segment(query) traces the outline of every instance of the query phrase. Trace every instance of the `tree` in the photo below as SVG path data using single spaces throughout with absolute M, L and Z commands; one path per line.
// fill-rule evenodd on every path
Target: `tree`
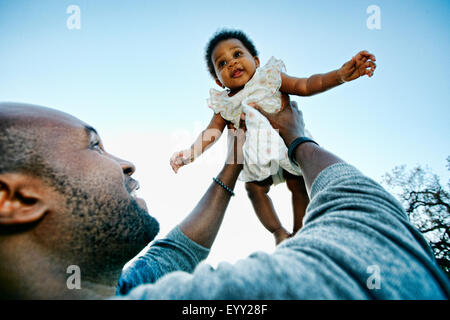
M 407 172 L 406 165 L 394 167 L 391 173 L 388 173 L 383 176 L 383 182 L 398 198 L 404 207 L 411 223 L 415 225 L 429 243 L 432 248 L 438 264 L 446 273 L 450 278 L 450 178 L 445 187 L 441 185 L 439 177 L 428 168 L 424 168 L 420 165 Z M 450 171 L 450 157 L 448 155 L 446 168 Z

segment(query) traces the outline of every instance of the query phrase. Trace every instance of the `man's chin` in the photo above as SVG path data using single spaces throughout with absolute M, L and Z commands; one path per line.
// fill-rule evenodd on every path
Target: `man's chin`
M 142 219 L 142 226 L 143 230 L 145 233 L 146 237 L 145 237 L 148 242 L 152 241 L 155 238 L 159 231 L 159 222 L 154 217 L 150 215 L 147 205 L 144 199 L 140 198 L 133 198 L 133 201 L 138 210 L 140 215 Z
M 148 243 L 154 240 L 160 230 L 160 226 L 158 221 L 152 216 L 148 213 L 147 213 L 151 221 L 151 222 L 148 226 L 146 232 L 147 230 L 147 235 Z
M 135 198 L 133 201 L 136 208 L 141 221 L 140 226 L 143 237 L 143 241 L 144 241 L 146 245 L 153 240 L 159 232 L 160 228 L 159 223 L 154 217 L 149 214 L 146 203 L 143 199 L 139 198 Z
M 147 212 L 148 212 L 148 208 L 146 203 L 144 199 L 140 198 L 135 198 L 135 200 L 137 204 L 139 207 Z

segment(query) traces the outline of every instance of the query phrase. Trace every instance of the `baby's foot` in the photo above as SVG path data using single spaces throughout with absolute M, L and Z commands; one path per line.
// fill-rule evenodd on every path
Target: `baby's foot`
M 273 232 L 273 234 L 275 238 L 276 245 L 280 244 L 283 241 L 288 238 L 292 236 L 287 230 L 282 227 Z

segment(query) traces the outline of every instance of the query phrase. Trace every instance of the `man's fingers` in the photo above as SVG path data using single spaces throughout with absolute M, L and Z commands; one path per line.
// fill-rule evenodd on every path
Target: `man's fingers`
M 290 108 L 299 112 L 301 111 L 298 109 L 298 105 L 296 101 L 291 101 L 290 105 L 289 106 Z
M 257 110 L 263 115 L 267 117 L 269 114 L 258 105 L 255 103 L 249 103 L 249 107 L 250 106 L 256 109 Z

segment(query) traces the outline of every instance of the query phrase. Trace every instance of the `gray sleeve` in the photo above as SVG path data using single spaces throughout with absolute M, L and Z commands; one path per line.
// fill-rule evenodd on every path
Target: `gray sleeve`
M 372 299 L 444 299 L 450 296 L 449 281 L 436 264 L 429 246 L 418 231 L 409 223 L 399 202 L 383 189 L 379 184 L 363 175 L 356 169 L 348 164 L 340 163 L 331 166 L 322 171 L 313 183 L 311 201 L 304 219 L 304 226 L 295 236 L 279 245 L 273 254 L 258 252 L 234 264 L 222 263 L 215 269 L 206 264 L 200 264 L 192 274 L 184 272 L 174 272 L 163 277 L 154 284 L 139 286 L 130 292 L 127 299 Z
M 171 272 L 179 270 L 187 272 L 192 272 L 199 262 L 205 259 L 209 253 L 209 249 L 204 247 L 189 239 L 177 226 L 163 239 L 155 241 L 144 255 L 140 256 L 133 261 L 130 266 L 123 271 L 119 280 L 116 293 L 122 295 L 127 293 L 133 288 L 139 285 L 147 283 L 153 283 L 164 275 Z

